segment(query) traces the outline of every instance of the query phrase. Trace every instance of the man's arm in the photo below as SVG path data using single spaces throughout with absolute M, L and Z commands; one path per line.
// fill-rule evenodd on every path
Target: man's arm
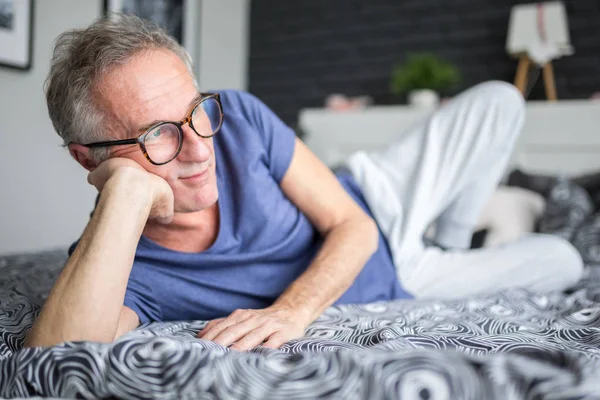
M 264 310 L 238 310 L 227 318 L 212 321 L 198 334 L 201 338 L 216 341 L 224 345 L 234 344 L 233 348 L 243 350 L 253 348 L 268 338 L 265 347 L 276 347 L 303 334 L 306 327 L 349 288 L 378 246 L 378 232 L 376 224 L 349 196 L 332 173 L 300 140 L 296 139 L 295 151 L 288 169 L 280 185 L 286 195 L 308 218 L 324 237 L 324 242 L 316 257 L 304 273 L 294 281 L 272 306 Z
M 280 297 L 274 304 L 296 310 L 307 317 L 309 323 L 316 319 L 325 309 L 333 304 L 352 284 L 368 260 L 377 249 L 378 241 L 378 230 L 375 223 L 354 201 L 344 189 L 334 175 L 300 140 L 296 139 L 295 151 L 289 170 L 280 184 L 286 195 L 307 217 L 325 239 L 319 252 L 309 267 Z
M 158 191 L 156 182 L 151 182 L 152 178 L 146 171 L 130 166 L 122 167 L 129 162 L 112 159 L 90 175 L 89 179 L 101 192 L 99 203 L 78 244 L 56 281 L 36 321 L 26 337 L 25 346 L 49 346 L 66 341 L 87 340 L 109 342 L 140 324 L 137 315 L 130 309 L 123 306 L 124 297 L 138 242 L 149 215 L 156 211 L 157 197 L 173 207 L 167 195 L 155 193 L 165 190 L 166 182 Z

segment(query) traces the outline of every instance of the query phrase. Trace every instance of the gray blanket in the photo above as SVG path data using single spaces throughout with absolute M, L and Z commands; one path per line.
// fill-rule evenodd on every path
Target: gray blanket
M 0 397 L 37 396 L 92 398 L 180 398 L 203 399 L 226 398 L 368 398 L 447 399 L 600 398 L 600 268 L 588 268 L 586 277 L 570 294 L 556 293 L 535 295 L 525 290 L 516 290 L 460 301 L 401 301 L 329 308 L 307 331 L 305 337 L 288 343 L 279 350 L 258 348 L 251 352 L 236 352 L 194 337 L 206 321 L 191 321 L 147 324 L 110 344 L 85 342 L 67 343 L 48 348 L 21 349 L 25 333 L 32 323 L 66 257 L 63 251 L 0 258 Z

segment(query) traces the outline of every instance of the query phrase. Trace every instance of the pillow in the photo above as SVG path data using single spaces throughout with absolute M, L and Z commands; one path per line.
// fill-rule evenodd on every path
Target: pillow
M 544 211 L 545 207 L 545 201 L 543 196 L 530 190 L 517 187 L 500 186 L 495 191 L 485 207 L 479 220 L 477 227 L 479 229 L 487 228 L 487 233 L 483 243 L 483 247 L 492 247 L 513 241 L 524 235 L 535 231 L 536 223 Z

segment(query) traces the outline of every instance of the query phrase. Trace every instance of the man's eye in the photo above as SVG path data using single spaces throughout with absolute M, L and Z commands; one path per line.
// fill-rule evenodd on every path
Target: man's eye
M 159 129 L 156 129 L 153 134 L 154 137 L 156 137 L 160 136 L 161 132 L 161 131 L 160 127 Z

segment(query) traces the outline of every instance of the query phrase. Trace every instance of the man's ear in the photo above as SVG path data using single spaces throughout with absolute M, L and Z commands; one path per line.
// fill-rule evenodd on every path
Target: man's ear
M 68 146 L 69 152 L 74 159 L 83 167 L 90 172 L 94 170 L 97 166 L 90 154 L 90 148 L 79 144 L 69 144 Z

